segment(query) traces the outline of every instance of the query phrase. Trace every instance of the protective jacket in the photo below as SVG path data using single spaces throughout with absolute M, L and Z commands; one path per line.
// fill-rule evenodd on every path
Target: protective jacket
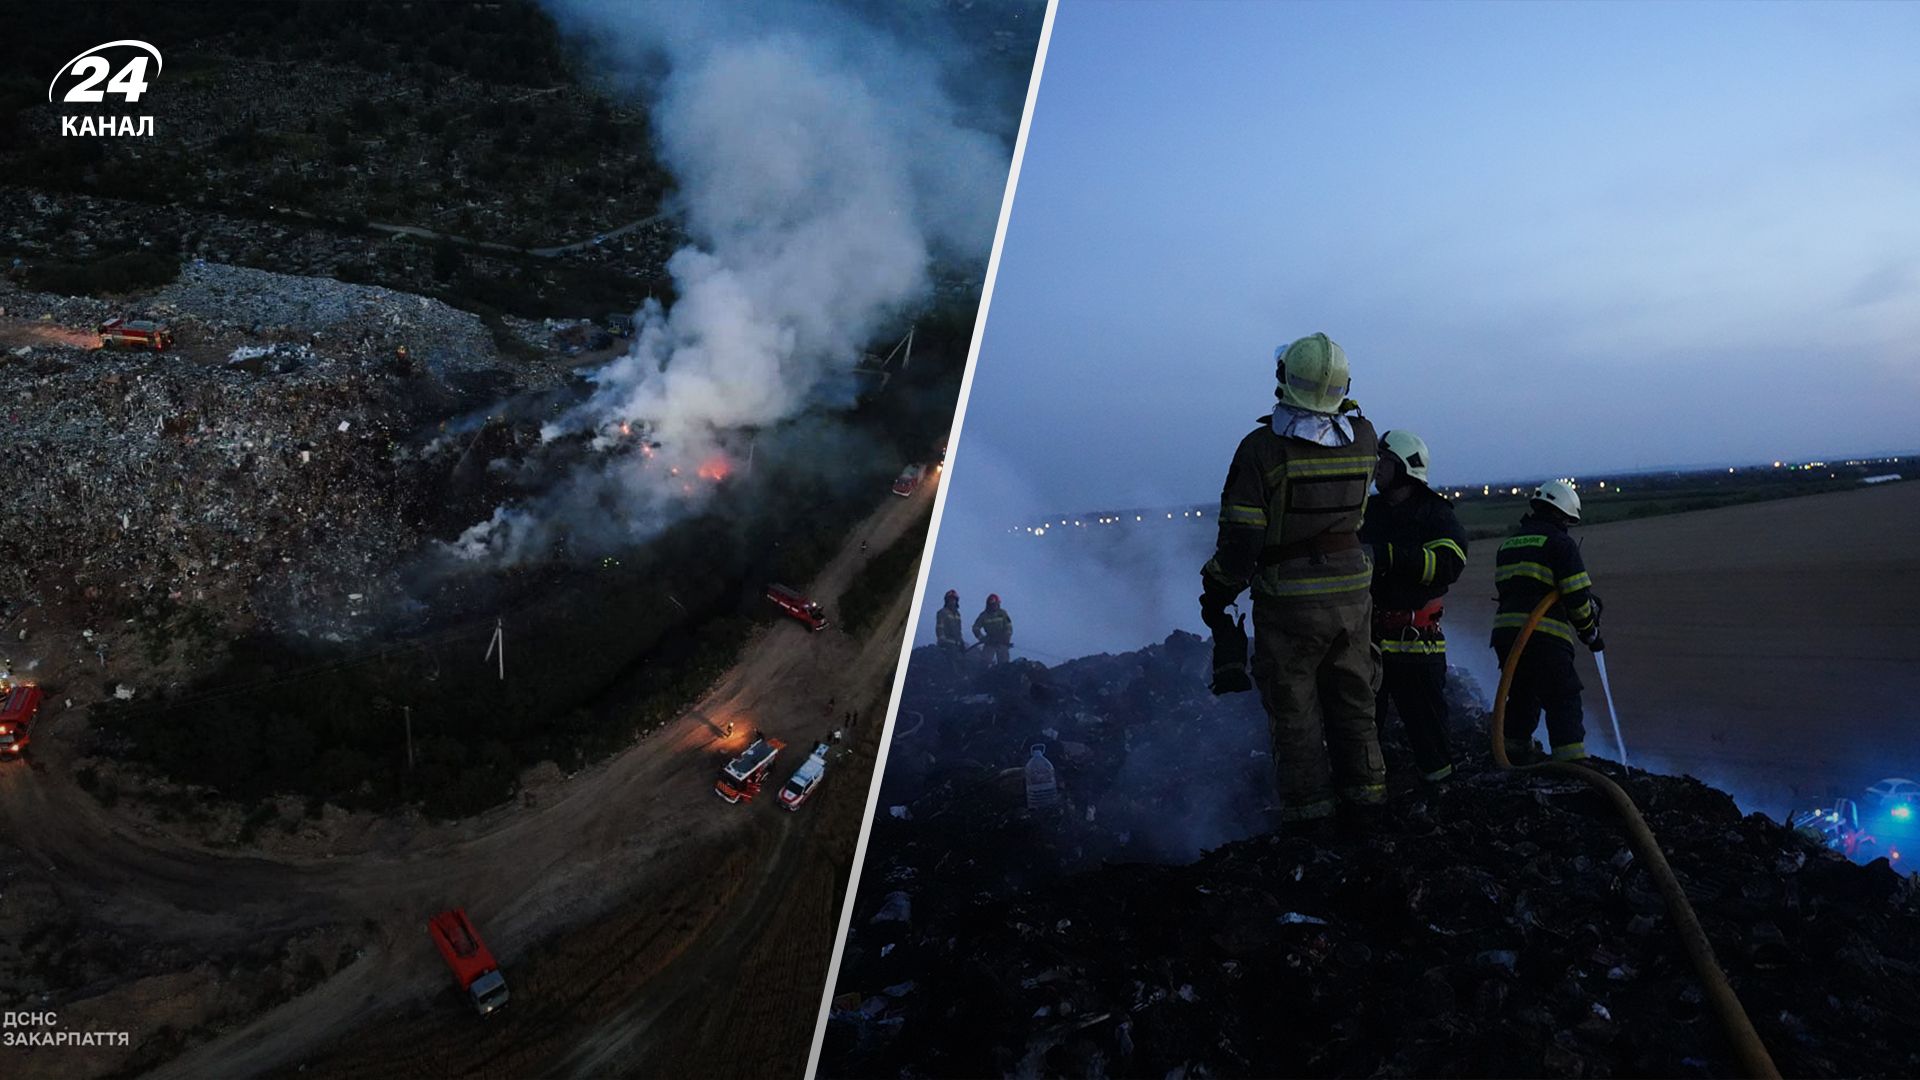
M 1369 502 L 1359 539 L 1372 551 L 1374 562 L 1373 594 L 1377 610 L 1414 611 L 1443 596 L 1464 570 L 1468 540 L 1449 500 L 1418 483 L 1411 494 L 1396 505 L 1380 498 Z
M 957 607 L 944 606 L 936 613 L 936 640 L 937 644 L 964 647 L 963 625 L 961 612 Z
M 1012 620 L 1003 607 L 999 609 L 985 609 L 977 616 L 972 625 L 972 630 L 976 638 L 993 645 L 1005 645 L 1010 643 L 1012 632 Z
M 1334 607 L 1365 600 L 1373 574 L 1358 539 L 1378 454 L 1375 428 L 1355 412 L 1338 418 L 1352 430 L 1351 443 L 1330 446 L 1278 433 L 1272 416 L 1244 438 L 1235 452 L 1222 493 L 1216 553 L 1202 570 L 1207 596 L 1230 601 L 1250 585 L 1256 600 Z
M 1497 557 L 1495 579 L 1499 601 L 1491 642 L 1499 650 L 1524 624 L 1533 607 L 1552 589 L 1558 588 L 1563 595 L 1538 626 L 1534 640 L 1555 642 L 1571 652 L 1580 635 L 1598 630 L 1599 605 L 1578 547 L 1563 525 L 1532 513 L 1524 517 L 1515 532 L 1501 543 Z

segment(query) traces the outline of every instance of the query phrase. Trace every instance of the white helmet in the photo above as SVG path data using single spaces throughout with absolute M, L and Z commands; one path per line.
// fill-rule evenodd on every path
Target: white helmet
M 1554 479 L 1542 483 L 1534 489 L 1531 499 L 1551 506 L 1575 521 L 1581 520 L 1581 505 L 1580 500 L 1573 486 L 1565 480 Z
M 1421 438 L 1412 432 L 1400 429 L 1386 431 L 1379 439 L 1379 449 L 1384 454 L 1391 454 L 1403 467 L 1407 475 L 1423 484 L 1430 482 L 1428 470 L 1430 458 L 1428 447 Z

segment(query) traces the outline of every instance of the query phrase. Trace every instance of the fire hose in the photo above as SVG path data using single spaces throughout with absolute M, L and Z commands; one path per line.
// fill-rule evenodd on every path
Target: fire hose
M 1591 767 L 1556 760 L 1515 767 L 1507 756 L 1503 735 L 1506 705 L 1520 657 L 1537 626 L 1562 595 L 1557 589 L 1548 593 L 1530 613 L 1509 650 L 1495 695 L 1491 726 L 1492 754 L 1501 769 L 1575 777 L 1604 793 L 1625 821 L 1630 845 L 1659 887 L 1708 1001 L 1744 1073 L 1755 1078 L 1776 1078 L 1780 1075 L 1713 952 L 1712 946 L 1661 848 L 1630 796 L 1615 782 Z

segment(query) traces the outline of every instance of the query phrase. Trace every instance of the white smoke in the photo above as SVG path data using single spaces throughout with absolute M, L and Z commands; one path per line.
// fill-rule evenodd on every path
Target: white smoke
M 638 443 L 643 451 L 592 458 L 552 492 L 523 506 L 500 508 L 449 546 L 460 557 L 511 562 L 538 556 L 580 528 L 640 541 L 702 503 L 709 489 L 698 475 L 726 468 L 745 431 L 787 421 L 825 403 L 818 391 L 829 375 L 856 367 L 866 347 L 929 296 L 931 266 L 937 256 L 975 261 L 985 255 L 1006 173 L 1009 149 L 1001 139 L 962 123 L 959 108 L 942 90 L 940 64 L 920 49 L 831 9 L 776 5 L 764 23 L 690 5 L 642 10 L 624 4 L 555 3 L 556 17 L 613 49 L 616 67 L 645 73 L 664 60 L 666 75 L 652 87 L 656 151 L 679 185 L 676 197 L 690 242 L 667 262 L 678 295 L 670 310 L 651 300 L 640 312 L 632 350 L 594 373 L 591 397 L 541 428 L 543 442 L 584 434 L 596 452 Z

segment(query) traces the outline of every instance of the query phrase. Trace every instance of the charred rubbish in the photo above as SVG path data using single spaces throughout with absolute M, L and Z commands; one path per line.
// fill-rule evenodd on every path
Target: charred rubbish
M 1481 693 L 1457 670 L 1450 681 L 1464 770 L 1440 788 L 1425 786 L 1389 722 L 1390 811 L 1366 832 L 1307 837 L 1272 832 L 1264 818 L 1274 799 L 1263 718 L 1252 695 L 1212 698 L 1206 642 L 1181 633 L 1138 653 L 974 671 L 923 648 L 914 654 L 876 819 L 828 1029 L 822 1071 L 836 1075 L 1726 1075 L 1737 1067 L 1682 953 L 1662 900 L 1609 808 L 1585 784 L 1499 772 L 1488 759 Z M 1920 893 L 1884 862 L 1858 867 L 1699 782 L 1599 764 L 1626 786 L 1652 826 L 1761 1036 L 1784 1075 L 1908 1075 L 1920 1068 L 1920 1036 L 1906 1019 L 1920 986 Z M 1017 768 L 1032 743 L 1047 744 L 1067 811 L 1051 820 L 1027 811 Z

